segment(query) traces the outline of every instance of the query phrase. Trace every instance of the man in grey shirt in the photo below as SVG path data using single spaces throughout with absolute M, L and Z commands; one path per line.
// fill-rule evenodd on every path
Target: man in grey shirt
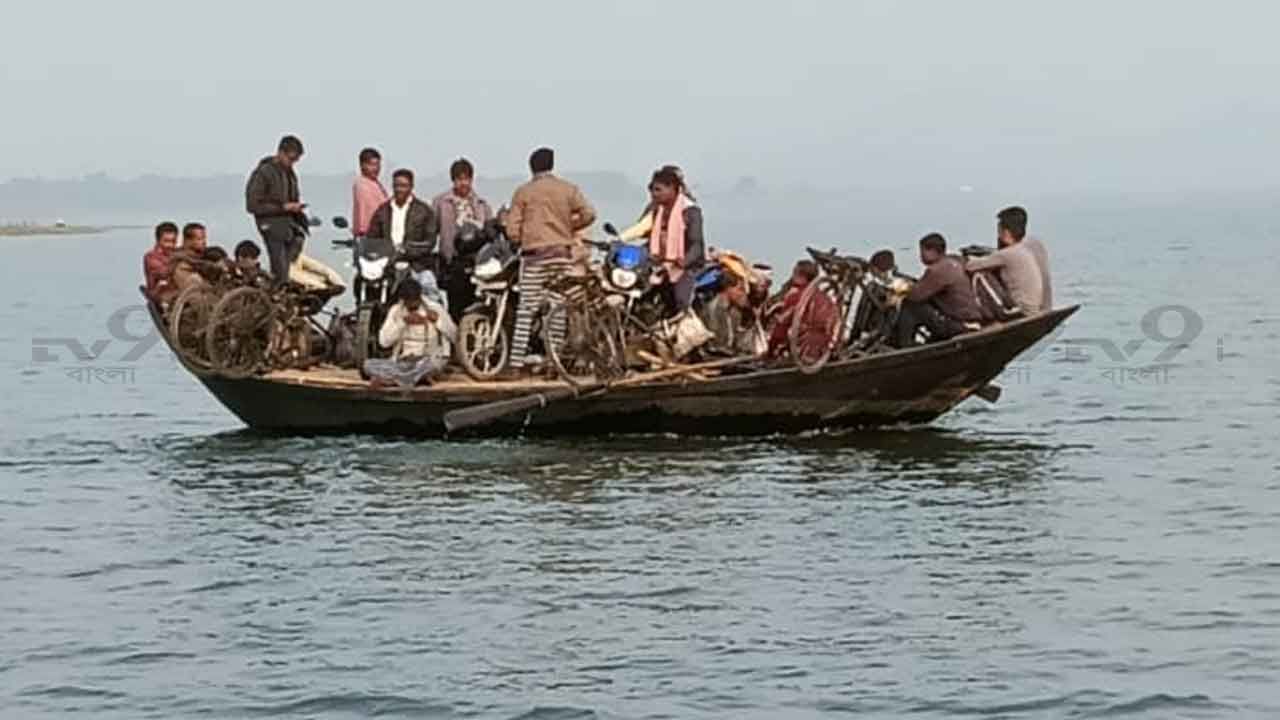
M 965 267 L 969 273 L 984 270 L 997 271 L 1012 300 L 1028 315 L 1046 311 L 1052 308 L 1052 293 L 1047 249 L 1041 241 L 1026 234 L 1027 214 L 1024 208 L 1014 206 L 1002 210 L 997 216 L 997 227 L 999 250 L 989 256 L 970 259 Z

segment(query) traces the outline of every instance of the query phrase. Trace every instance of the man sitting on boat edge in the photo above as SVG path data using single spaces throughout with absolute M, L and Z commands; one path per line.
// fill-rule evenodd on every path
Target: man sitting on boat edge
M 170 274 L 171 282 L 178 293 L 188 288 L 205 282 L 200 268 L 208 249 L 206 228 L 203 224 L 196 222 L 189 222 L 182 229 L 182 244 L 171 256 Z
M 928 332 L 929 341 L 945 340 L 967 331 L 979 329 L 982 318 L 978 303 L 961 259 L 946 254 L 946 240 L 941 234 L 931 233 L 920 240 L 920 258 L 926 267 L 924 273 L 903 301 L 897 321 L 895 344 L 897 348 L 907 348 L 916 344 L 917 331 L 922 327 Z
M 999 249 L 990 255 L 969 259 L 965 269 L 970 273 L 982 271 L 997 271 L 1002 284 L 1017 307 L 1029 315 L 1052 309 L 1052 294 L 1047 250 L 1042 242 L 1026 233 L 1028 214 L 1022 207 L 1014 206 L 1000 211 L 997 215 L 997 240 Z
M 170 301 L 177 292 L 171 283 L 171 259 L 177 248 L 178 228 L 175 223 L 166 221 L 158 224 L 154 229 L 155 244 L 143 257 L 145 295 L 158 306 L 162 307 Z

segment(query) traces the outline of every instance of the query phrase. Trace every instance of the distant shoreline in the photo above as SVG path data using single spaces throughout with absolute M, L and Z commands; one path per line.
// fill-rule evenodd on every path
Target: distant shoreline
M 25 224 L 21 225 L 0 225 L 0 237 L 17 237 L 59 235 L 82 235 L 99 234 L 110 230 L 131 228 L 143 226 L 115 225 L 101 226 Z

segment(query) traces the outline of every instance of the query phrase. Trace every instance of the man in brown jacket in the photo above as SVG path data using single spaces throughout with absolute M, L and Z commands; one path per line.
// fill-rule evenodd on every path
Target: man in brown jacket
M 525 364 L 534 316 L 544 299 L 546 282 L 551 278 L 569 270 L 580 256 L 581 244 L 574 235 L 585 230 L 594 222 L 597 213 L 577 186 L 553 175 L 554 153 L 550 148 L 540 148 L 532 153 L 529 164 L 534 178 L 516 190 L 504 222 L 504 229 L 509 240 L 521 250 L 520 294 L 511 350 L 510 368 L 518 370 Z M 553 343 L 561 343 L 567 329 L 554 322 L 547 329 Z

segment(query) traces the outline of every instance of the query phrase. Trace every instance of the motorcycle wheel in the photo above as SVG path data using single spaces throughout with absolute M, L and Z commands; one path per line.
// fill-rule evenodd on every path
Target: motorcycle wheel
M 257 373 L 265 364 L 273 341 L 272 332 L 276 323 L 271 298 L 264 290 L 253 287 L 242 287 L 230 291 L 214 306 L 206 335 L 206 348 L 212 369 L 229 378 L 245 378 Z
M 510 356 L 511 343 L 506 328 L 500 328 L 490 344 L 489 337 L 493 332 L 493 318 L 488 312 L 467 313 L 462 317 L 458 329 L 458 359 L 467 374 L 475 380 L 490 380 L 502 372 L 507 366 Z
M 355 332 L 355 341 L 353 351 L 353 359 L 357 369 L 362 372 L 365 361 L 371 356 L 372 322 L 373 308 L 365 306 L 359 309 L 357 316 Z
M 812 374 L 819 372 L 828 362 L 839 343 L 841 331 L 844 324 L 840 315 L 839 289 L 830 278 L 823 277 L 813 282 L 805 290 L 797 304 L 788 334 L 788 344 L 792 359 L 803 373 Z M 820 332 L 809 332 L 805 330 L 815 322 L 815 314 L 826 311 L 830 314 Z
M 206 346 L 206 336 L 213 309 L 218 299 L 216 293 L 206 285 L 201 284 L 185 289 L 174 302 L 169 315 L 169 332 L 174 348 L 182 359 L 198 369 L 207 370 L 212 368 Z

